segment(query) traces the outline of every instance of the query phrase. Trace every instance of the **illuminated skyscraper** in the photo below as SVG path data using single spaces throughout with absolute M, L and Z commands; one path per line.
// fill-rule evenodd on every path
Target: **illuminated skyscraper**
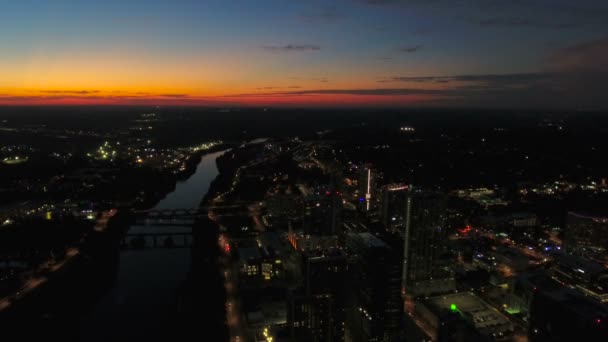
M 315 235 L 335 235 L 339 234 L 341 225 L 342 199 L 341 193 L 332 189 L 324 190 L 306 200 L 306 212 L 304 218 L 304 230 L 306 234 Z
M 446 199 L 444 195 L 439 193 L 416 190 L 410 190 L 405 206 L 406 211 L 405 226 L 401 233 L 404 241 L 403 270 L 402 287 L 406 294 L 413 295 L 419 295 L 446 292 L 454 287 L 454 281 L 450 270 L 441 262 L 440 257 L 446 250 L 447 233 L 445 228 L 446 214 Z
M 380 218 L 386 230 L 390 232 L 399 232 L 403 231 L 405 227 L 407 202 L 409 194 L 409 189 L 407 185 L 402 183 L 395 183 L 393 184 L 388 184 L 382 188 L 380 211 Z

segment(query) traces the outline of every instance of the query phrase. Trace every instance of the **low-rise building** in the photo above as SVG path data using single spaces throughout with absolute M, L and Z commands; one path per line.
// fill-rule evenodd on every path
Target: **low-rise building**
M 467 292 L 459 293 L 429 298 L 417 304 L 415 310 L 418 317 L 423 320 L 433 329 L 439 334 L 440 329 L 442 334 L 450 333 L 442 330 L 445 323 L 443 320 L 447 313 L 453 313 L 457 314 L 480 334 L 488 340 L 501 341 L 510 339 L 513 335 L 514 331 L 514 327 L 507 317 L 500 312 L 472 293 Z

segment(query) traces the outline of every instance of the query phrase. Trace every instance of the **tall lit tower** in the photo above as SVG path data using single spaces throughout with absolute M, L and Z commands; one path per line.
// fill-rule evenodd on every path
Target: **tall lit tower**
M 439 193 L 416 190 L 410 190 L 405 209 L 405 226 L 401 233 L 404 243 L 402 282 L 402 288 L 406 294 L 416 295 L 438 293 L 449 291 L 455 286 L 452 272 L 441 262 L 440 257 L 446 250 L 447 234 L 445 227 L 446 215 L 446 200 L 445 195 Z
M 373 209 L 375 200 L 376 191 L 376 187 L 378 183 L 379 174 L 376 170 L 372 169 L 371 165 L 366 164 L 361 167 L 360 171 L 359 180 L 359 191 L 360 197 L 359 199 L 362 205 L 361 208 L 363 211 L 368 212 Z

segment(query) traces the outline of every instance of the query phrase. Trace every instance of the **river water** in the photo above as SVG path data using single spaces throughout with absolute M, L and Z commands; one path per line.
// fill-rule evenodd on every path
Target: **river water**
M 117 277 L 114 287 L 97 303 L 90 314 L 82 320 L 81 335 L 83 341 L 106 341 L 131 339 L 136 340 L 154 340 L 154 336 L 162 331 L 166 322 L 171 319 L 170 314 L 174 312 L 178 288 L 185 281 L 189 271 L 191 262 L 190 248 L 177 248 L 175 249 L 150 249 L 121 251 Z M 194 174 L 185 181 L 178 183 L 175 190 L 158 203 L 155 209 L 196 208 L 207 192 L 211 182 L 219 175 L 215 160 L 226 151 L 221 151 L 202 156 Z M 191 225 L 175 227 L 133 226 L 129 229 L 129 234 L 177 232 L 191 232 Z

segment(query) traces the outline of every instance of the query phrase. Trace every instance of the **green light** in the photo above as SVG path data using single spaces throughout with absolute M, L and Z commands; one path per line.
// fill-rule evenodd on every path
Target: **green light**
M 452 311 L 457 311 L 457 307 L 456 304 L 452 304 L 451 303 L 450 308 Z
M 520 310 L 513 308 L 509 308 L 505 309 L 507 313 L 511 314 L 511 315 L 520 313 Z

